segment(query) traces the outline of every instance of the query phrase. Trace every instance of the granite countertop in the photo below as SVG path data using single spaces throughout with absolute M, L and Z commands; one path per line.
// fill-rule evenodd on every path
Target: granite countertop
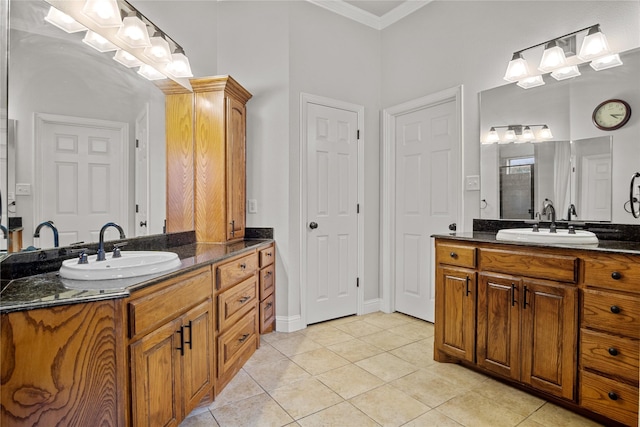
M 193 243 L 179 246 L 169 246 L 161 250 L 177 253 L 182 263 L 181 267 L 171 272 L 124 279 L 102 280 L 96 290 L 87 290 L 77 289 L 78 284 L 83 282 L 61 278 L 57 272 L 51 272 L 29 276 L 8 281 L 3 281 L 0 293 L 0 313 L 25 310 L 77 303 L 128 297 L 131 292 L 198 268 L 218 262 L 230 257 L 247 252 L 257 247 L 272 243 L 273 239 L 251 239 L 232 243 L 224 244 Z M 93 284 L 98 284 L 96 280 Z
M 497 243 L 509 245 L 543 247 L 549 247 L 602 252 L 609 252 L 627 254 L 640 254 L 640 241 L 632 241 L 608 240 L 600 239 L 598 245 L 591 246 L 583 245 L 585 246 L 571 245 L 534 243 L 520 242 L 514 242 L 502 240 L 496 240 L 496 231 L 473 231 L 473 232 L 442 234 L 435 234 L 431 237 L 440 238 L 444 238 L 456 240 L 480 242 L 487 243 Z

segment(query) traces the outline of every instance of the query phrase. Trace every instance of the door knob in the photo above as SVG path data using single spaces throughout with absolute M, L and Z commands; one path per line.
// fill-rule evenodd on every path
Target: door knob
M 147 227 L 147 221 L 140 221 L 139 225 L 141 226 L 139 227 Z
M 318 224 L 316 222 L 312 222 L 308 224 L 310 229 L 314 229 L 318 228 Z
M 448 227 L 450 231 L 456 231 L 457 227 L 457 224 L 455 223 L 450 223 Z

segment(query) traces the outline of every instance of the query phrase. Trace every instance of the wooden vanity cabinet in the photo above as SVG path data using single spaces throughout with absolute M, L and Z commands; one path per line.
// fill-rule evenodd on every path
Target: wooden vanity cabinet
M 217 364 L 215 392 L 219 393 L 238 372 L 259 346 L 259 318 L 258 305 L 259 301 L 258 274 L 259 259 L 257 249 L 249 253 L 229 259 L 214 265 L 216 277 L 215 287 L 216 291 L 215 302 L 218 312 L 216 326 Z
M 213 281 L 211 267 L 206 267 L 142 290 L 133 294 L 128 300 L 132 413 L 132 426 L 177 426 L 198 404 L 207 394 L 211 393 L 214 383 L 214 328 Z
M 260 306 L 259 310 L 260 328 L 260 334 L 268 333 L 274 330 L 275 326 L 275 257 L 275 244 L 271 244 L 267 248 L 259 250 L 259 261 L 260 265 L 259 280 L 259 286 Z

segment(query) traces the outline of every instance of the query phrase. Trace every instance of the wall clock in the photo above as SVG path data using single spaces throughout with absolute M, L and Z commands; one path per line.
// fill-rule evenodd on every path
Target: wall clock
M 618 129 L 625 125 L 629 121 L 631 114 L 631 106 L 626 102 L 619 99 L 609 99 L 599 104 L 593 111 L 592 118 L 594 125 L 601 130 L 609 131 Z

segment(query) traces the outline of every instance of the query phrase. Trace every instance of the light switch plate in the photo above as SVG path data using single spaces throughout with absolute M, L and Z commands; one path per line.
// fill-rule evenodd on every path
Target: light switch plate
M 16 183 L 16 188 L 15 195 L 18 196 L 27 196 L 31 195 L 31 185 L 26 183 L 18 183 L 17 185 Z
M 479 191 L 480 189 L 480 179 L 479 175 L 474 175 L 472 176 L 467 176 L 465 182 L 465 187 L 467 191 Z
M 255 199 L 249 199 L 247 203 L 248 205 L 248 213 L 252 214 L 256 214 L 257 212 L 257 200 Z

